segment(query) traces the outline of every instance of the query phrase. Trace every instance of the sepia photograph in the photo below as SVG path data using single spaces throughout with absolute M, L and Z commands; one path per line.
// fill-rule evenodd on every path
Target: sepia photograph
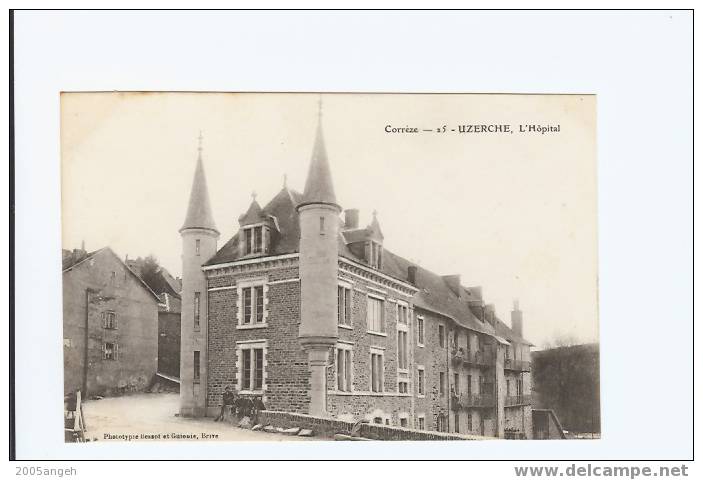
M 596 94 L 495 94 L 163 92 L 61 92 L 61 215 L 63 323 L 63 364 L 64 442 L 464 440 L 580 440 L 601 438 L 598 276 Z

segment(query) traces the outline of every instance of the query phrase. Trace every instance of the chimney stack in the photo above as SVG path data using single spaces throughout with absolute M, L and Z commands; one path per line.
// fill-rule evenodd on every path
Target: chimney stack
M 87 255 L 87 253 L 83 247 L 84 247 L 84 242 L 82 242 L 82 248 L 78 249 L 73 249 L 72 254 L 72 260 L 74 264 L 79 262 L 84 259 Z
M 519 301 L 514 299 L 513 304 L 513 311 L 511 311 L 511 328 L 513 332 L 521 337 L 523 336 L 523 321 L 522 312 L 519 307 Z
M 411 265 L 407 267 L 407 274 L 408 280 L 411 284 L 415 285 L 416 284 L 417 272 L 417 266 Z
M 494 327 L 495 327 L 496 323 L 495 316 L 495 308 L 494 304 L 486 304 L 485 307 L 485 319 L 488 323 Z
M 354 229 L 358 228 L 359 222 L 359 209 L 348 209 L 344 211 L 345 215 L 345 229 Z

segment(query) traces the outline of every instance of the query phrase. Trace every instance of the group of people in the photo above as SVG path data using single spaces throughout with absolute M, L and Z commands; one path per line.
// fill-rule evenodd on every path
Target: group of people
M 250 419 L 255 420 L 259 411 L 266 409 L 262 396 L 253 396 L 236 395 L 228 385 L 224 391 L 222 397 L 222 404 L 220 414 L 214 420 L 215 422 L 224 420 L 225 414 L 229 408 L 231 414 L 237 418 L 249 417 Z

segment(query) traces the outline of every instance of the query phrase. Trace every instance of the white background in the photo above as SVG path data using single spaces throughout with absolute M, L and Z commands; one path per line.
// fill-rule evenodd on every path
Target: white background
M 687 12 L 410 12 L 406 13 L 252 12 L 19 12 L 15 14 L 16 236 L 16 347 L 17 458 L 381 458 L 528 459 L 680 459 L 692 457 L 692 316 L 692 14 Z M 373 443 L 223 444 L 156 443 L 65 445 L 61 429 L 62 354 L 61 331 L 59 91 L 63 90 L 148 90 L 595 93 L 598 97 L 598 145 L 602 439 L 598 441 L 526 442 Z

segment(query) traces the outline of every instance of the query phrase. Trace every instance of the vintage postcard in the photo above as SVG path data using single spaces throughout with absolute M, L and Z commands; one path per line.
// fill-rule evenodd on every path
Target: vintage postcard
M 147 441 L 217 441 L 572 439 L 600 436 L 596 149 L 596 97 L 592 95 L 311 93 L 70 92 L 61 94 L 63 341 L 64 369 L 64 433 L 66 442 Z

